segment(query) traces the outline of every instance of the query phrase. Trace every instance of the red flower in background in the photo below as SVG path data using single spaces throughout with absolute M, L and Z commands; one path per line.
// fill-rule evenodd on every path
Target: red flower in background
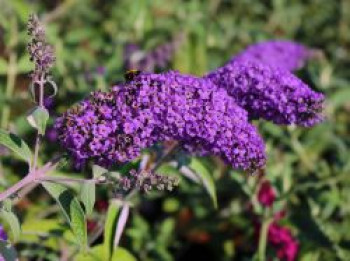
M 258 192 L 258 201 L 265 207 L 271 207 L 276 198 L 276 194 L 274 190 L 269 181 L 265 180 L 267 181 L 263 181 Z
M 268 231 L 267 240 L 269 244 L 273 246 L 276 250 L 277 256 L 280 260 L 291 261 L 296 260 L 297 255 L 299 246 L 298 241 L 294 239 L 291 232 L 288 228 L 281 226 L 276 223 L 285 216 L 285 209 L 274 214 L 274 220 L 269 227 Z M 271 207 L 276 199 L 276 193 L 270 182 L 268 180 L 264 180 L 261 184 L 258 193 L 258 199 L 259 203 L 265 207 Z M 257 227 L 257 234 L 259 234 L 261 223 Z
M 289 229 L 278 225 L 276 222 L 275 222 L 270 225 L 268 232 L 268 242 L 272 245 L 278 249 L 277 254 L 278 258 L 282 260 L 291 261 L 295 260 L 298 252 L 299 243 L 294 239 Z

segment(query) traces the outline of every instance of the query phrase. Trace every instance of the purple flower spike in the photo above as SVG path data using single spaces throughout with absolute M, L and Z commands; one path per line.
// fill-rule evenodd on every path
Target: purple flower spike
M 59 132 L 62 145 L 74 156 L 78 164 L 84 164 L 87 159 L 106 166 L 119 162 L 124 162 L 139 156 L 141 150 L 162 141 L 177 140 L 185 149 L 203 154 L 213 154 L 221 157 L 235 168 L 250 170 L 262 167 L 265 163 L 265 150 L 264 143 L 254 126 L 248 123 L 246 111 L 237 106 L 233 100 L 224 89 L 219 89 L 211 81 L 174 72 L 159 74 L 140 74 L 124 84 L 116 86 L 108 93 L 96 92 L 74 109 L 68 110 L 56 123 L 56 128 Z
M 284 69 L 289 71 L 293 71 L 299 69 L 304 66 L 307 60 L 313 56 L 313 51 L 309 49 L 305 46 L 301 44 L 286 40 L 274 40 L 262 42 L 248 46 L 245 50 L 241 52 L 237 55 L 232 58 L 231 61 L 250 62 L 260 63 L 268 65 L 272 67 Z
M 211 80 L 219 87 L 226 89 L 236 102 L 240 106 L 248 111 L 250 120 L 260 118 L 272 121 L 277 124 L 294 124 L 309 127 L 321 122 L 323 118 L 321 114 L 323 106 L 324 96 L 314 91 L 299 79 L 291 73 L 285 70 L 274 68 L 266 65 L 254 63 L 235 61 L 231 62 L 207 75 L 206 78 Z

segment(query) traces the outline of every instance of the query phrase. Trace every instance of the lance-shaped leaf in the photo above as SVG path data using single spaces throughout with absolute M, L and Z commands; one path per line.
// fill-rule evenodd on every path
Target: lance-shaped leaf
M 2 145 L 6 147 L 15 153 L 16 156 L 30 164 L 32 156 L 32 153 L 28 145 L 20 138 L 14 134 L 10 133 L 7 132 L 1 129 L 0 130 L 0 145 Z
M 119 202 L 112 202 L 109 206 L 106 219 L 104 231 L 104 236 L 103 251 L 105 259 L 108 260 L 111 258 L 113 251 L 113 242 L 115 234 L 117 222 L 118 214 L 120 210 L 120 206 Z
M 60 206 L 63 212 L 65 217 L 67 220 L 78 243 L 81 247 L 85 249 L 87 245 L 87 232 L 86 221 L 85 217 L 84 212 L 79 202 L 76 197 L 72 193 L 72 192 L 62 185 L 46 182 L 42 184 L 49 193 L 57 202 Z
M 81 202 L 83 203 L 85 207 L 85 211 L 88 216 L 92 214 L 93 212 L 94 204 L 95 206 L 96 194 L 95 187 L 96 187 L 95 183 L 91 182 L 84 182 L 82 186 L 81 185 L 80 196 L 79 194 Z
M 21 229 L 19 221 L 17 217 L 13 212 L 4 210 L 1 210 L 0 215 L 0 217 L 4 220 L 9 224 L 13 235 L 13 238 L 15 241 L 20 238 L 19 237 L 21 232 Z
M 193 158 L 191 161 L 190 165 L 189 165 L 191 169 L 193 169 L 210 196 L 213 202 L 215 208 L 217 208 L 217 200 L 216 189 L 214 181 L 212 176 L 206 167 L 202 164 L 200 160 Z

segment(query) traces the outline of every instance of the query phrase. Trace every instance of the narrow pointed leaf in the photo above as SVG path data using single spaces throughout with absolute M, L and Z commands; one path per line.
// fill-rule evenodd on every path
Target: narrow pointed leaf
M 16 215 L 12 212 L 4 210 L 3 209 L 0 213 L 0 217 L 7 222 L 10 226 L 13 236 L 14 240 L 16 241 L 18 240 L 21 233 L 21 229 L 19 221 Z
M 6 147 L 12 151 L 16 154 L 16 156 L 30 164 L 32 156 L 32 153 L 28 145 L 20 138 L 14 134 L 10 133 L 7 132 L 1 129 L 0 130 L 0 145 L 2 145 Z
M 57 202 L 60 206 L 64 214 L 64 215 L 67 220 L 78 243 L 82 248 L 86 248 L 87 244 L 87 232 L 86 221 L 85 217 L 84 212 L 79 202 L 76 197 L 72 193 L 72 192 L 62 185 L 46 182 L 42 184 L 48 192 Z
M 95 187 L 96 187 L 95 183 L 90 182 L 86 182 L 81 186 L 80 195 L 80 199 L 82 203 L 83 203 L 85 207 L 85 211 L 87 215 L 91 215 L 93 212 L 94 204 L 95 206 L 96 194 Z
M 193 169 L 210 196 L 214 205 L 215 208 L 217 208 L 217 199 L 215 183 L 212 176 L 208 170 L 198 159 L 194 158 L 191 161 L 190 165 L 189 165 L 191 169 Z
M 120 204 L 116 202 L 112 202 L 109 206 L 106 219 L 104 231 L 104 243 L 103 250 L 104 256 L 108 261 L 112 255 L 113 249 L 113 242 L 116 229 L 118 214 L 120 210 Z

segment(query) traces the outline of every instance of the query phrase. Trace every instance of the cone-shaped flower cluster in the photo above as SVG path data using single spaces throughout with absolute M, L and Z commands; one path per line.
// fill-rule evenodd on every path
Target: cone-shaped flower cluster
M 227 91 L 234 99 L 238 105 L 248 111 L 249 115 L 249 119 L 254 119 L 261 118 L 272 121 L 277 124 L 295 124 L 307 127 L 314 125 L 320 122 L 323 118 L 320 113 L 322 109 L 324 97 L 323 95 L 314 91 L 294 75 L 286 70 L 280 69 L 259 63 L 246 62 L 240 61 L 232 61 L 208 74 L 206 78 L 214 82 L 217 86 L 227 90 Z
M 31 42 L 28 44 L 27 49 L 30 56 L 31 61 L 35 62 L 35 69 L 32 76 L 34 77 L 40 74 L 44 73 L 48 73 L 54 64 L 56 58 L 55 57 L 53 47 L 47 43 L 46 38 L 45 30 L 43 26 L 36 15 L 31 15 L 29 19 L 27 27 L 28 27 L 28 34 L 31 38 Z
M 284 69 L 289 71 L 293 71 L 299 69 L 305 64 L 308 59 L 312 58 L 314 52 L 303 45 L 292 41 L 284 40 L 272 40 L 251 45 L 237 55 L 233 57 L 231 61 L 235 61 L 260 63 L 272 66 L 272 67 Z
M 255 127 L 248 122 L 246 111 L 239 107 L 223 88 L 218 88 L 212 82 L 202 78 L 184 75 L 174 72 L 159 74 L 142 74 L 123 84 L 113 87 L 111 91 L 107 93 L 97 92 L 93 93 L 75 108 L 68 111 L 57 121 L 56 127 L 59 132 L 62 145 L 72 153 L 78 164 L 82 164 L 87 160 L 91 160 L 101 165 L 108 166 L 116 162 L 125 162 L 138 156 L 142 149 L 149 147 L 158 142 L 170 140 L 177 140 L 185 148 L 191 151 L 199 151 L 203 154 L 213 154 L 221 157 L 235 168 L 247 170 L 255 169 L 263 166 L 265 162 L 264 144 Z

